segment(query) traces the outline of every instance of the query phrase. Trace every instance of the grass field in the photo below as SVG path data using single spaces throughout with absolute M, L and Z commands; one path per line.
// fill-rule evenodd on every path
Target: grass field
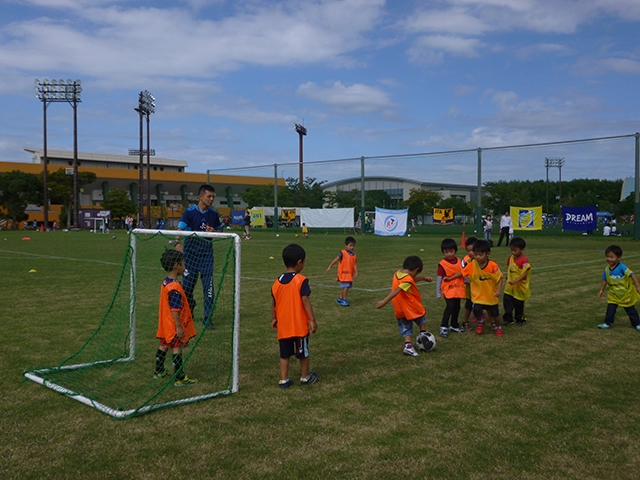
M 342 246 L 345 234 L 312 231 L 309 239 L 295 239 L 292 231 L 254 233 L 252 240 L 243 242 L 242 266 L 240 392 L 231 396 L 117 421 L 23 378 L 23 370 L 58 363 L 79 348 L 101 320 L 121 265 L 128 235 L 118 230 L 115 237 L 88 233 L 29 233 L 31 241 L 23 241 L 24 232 L 0 232 L 0 249 L 5 347 L 0 363 L 0 419 L 2 467 L 8 478 L 265 478 L 560 478 L 605 479 L 637 478 L 640 467 L 639 349 L 640 332 L 634 331 L 621 308 L 614 329 L 600 332 L 596 327 L 603 319 L 607 301 L 596 297 L 605 263 L 603 251 L 614 239 L 550 231 L 527 234 L 527 253 L 533 267 L 532 297 L 526 304 L 528 324 L 524 327 L 507 326 L 504 338 L 467 332 L 438 340 L 436 351 L 413 358 L 404 356 L 391 305 L 376 311 L 374 304 L 388 293 L 392 274 L 409 254 L 422 256 L 426 274 L 435 276 L 441 238 L 448 236 L 460 240 L 460 227 L 427 227 L 410 238 L 358 236 L 356 247 L 360 276 L 350 294 L 351 308 L 335 305 L 339 292 L 334 275 L 323 272 Z M 318 373 L 319 382 L 307 388 L 298 385 L 298 366 L 292 362 L 291 376 L 297 385 L 284 392 L 278 388 L 278 346 L 270 324 L 270 285 L 282 269 L 281 248 L 296 240 L 308 251 L 304 274 L 309 277 L 319 330 L 310 340 L 311 368 Z M 421 284 L 429 331 L 437 333 L 445 301 L 435 299 L 435 285 Z M 624 249 L 624 263 L 640 271 L 640 244 L 625 236 L 614 240 Z M 504 269 L 509 249 L 495 247 L 491 256 Z M 154 351 L 149 352 L 150 369 Z

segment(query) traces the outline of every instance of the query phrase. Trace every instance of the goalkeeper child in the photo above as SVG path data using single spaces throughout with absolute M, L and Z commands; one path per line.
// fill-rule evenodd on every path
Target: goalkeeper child
M 172 361 L 175 372 L 175 386 L 187 386 L 197 383 L 197 380 L 187 377 L 183 370 L 183 361 L 182 350 L 187 347 L 190 339 L 196 335 L 192 314 L 186 295 L 178 279 L 185 271 L 185 265 L 184 254 L 176 250 L 166 250 L 161 257 L 161 264 L 167 275 L 162 284 L 160 293 L 158 330 L 156 336 L 160 341 L 156 356 L 155 372 L 154 377 L 158 379 L 170 375 L 164 365 L 167 352 L 171 348 L 173 356 Z

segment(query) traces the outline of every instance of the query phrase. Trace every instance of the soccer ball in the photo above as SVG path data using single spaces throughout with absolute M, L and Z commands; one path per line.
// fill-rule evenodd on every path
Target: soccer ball
M 277 234 L 276 233 L 276 237 L 279 237 L 281 235 Z
M 412 235 L 410 234 L 406 235 L 409 237 Z
M 297 238 L 300 236 L 297 234 L 295 234 L 295 237 Z
M 436 346 L 436 338 L 432 333 L 428 332 L 420 332 L 416 339 L 417 348 L 422 351 L 429 352 L 434 350 Z

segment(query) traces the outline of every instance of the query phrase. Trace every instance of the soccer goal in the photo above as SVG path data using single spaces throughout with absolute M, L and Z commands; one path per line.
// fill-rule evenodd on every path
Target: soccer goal
M 107 309 L 94 332 L 79 349 L 57 365 L 29 370 L 23 374 L 26 378 L 74 399 L 114 418 L 121 419 L 143 414 L 162 408 L 180 405 L 232 394 L 238 391 L 240 278 L 240 237 L 232 233 L 209 233 L 140 229 L 135 229 L 130 236 L 119 277 Z M 192 258 L 211 261 L 210 249 L 214 252 L 213 280 L 214 296 L 210 317 L 216 328 L 212 330 L 203 328 L 204 298 L 201 280 L 197 282 L 194 292 L 196 304 L 193 314 L 197 333 L 183 352 L 183 370 L 190 377 L 198 380 L 198 384 L 179 387 L 174 386 L 176 380 L 171 362 L 171 353 L 167 354 L 166 368 L 170 375 L 161 379 L 154 378 L 155 356 L 158 346 L 157 338 L 159 297 L 161 285 L 166 275 L 159 261 L 165 250 L 175 248 L 175 240 L 180 236 L 200 253 Z

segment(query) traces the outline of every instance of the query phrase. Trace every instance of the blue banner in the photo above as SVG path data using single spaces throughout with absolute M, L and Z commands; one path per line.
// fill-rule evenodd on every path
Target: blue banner
M 567 230 L 588 231 L 597 229 L 597 207 L 595 206 L 581 207 L 562 207 L 562 221 L 563 229 Z
M 232 213 L 232 221 L 231 223 L 235 225 L 243 225 L 245 224 L 244 219 L 245 214 L 245 210 L 244 209 L 242 210 L 233 210 Z

